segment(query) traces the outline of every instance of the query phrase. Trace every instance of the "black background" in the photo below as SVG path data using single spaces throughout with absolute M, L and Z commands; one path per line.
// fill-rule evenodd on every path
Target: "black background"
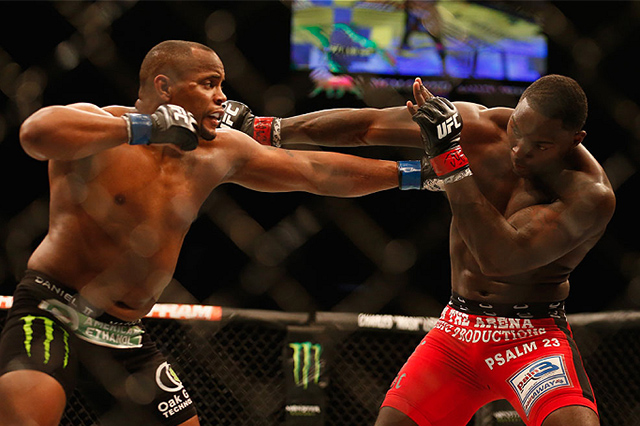
M 188 39 L 212 45 L 227 66 L 226 96 L 249 104 L 256 114 L 295 115 L 323 108 L 367 106 L 361 99 L 349 94 L 339 98 L 322 95 L 309 97 L 312 87 L 306 74 L 289 69 L 290 5 L 275 1 L 247 2 L 138 2 L 109 2 L 120 14 L 100 30 L 101 21 L 80 25 L 82 13 L 92 2 L 0 2 L 0 116 L 3 130 L 0 151 L 2 187 L 2 208 L 0 212 L 0 294 L 10 294 L 26 264 L 26 255 L 44 235 L 43 220 L 48 192 L 46 164 L 27 157 L 18 144 L 18 126 L 30 112 L 18 104 L 11 88 L 21 80 L 11 80 L 8 63 L 18 64 L 21 73 L 33 70 L 46 77 L 44 89 L 30 107 L 86 101 L 101 106 L 113 104 L 132 105 L 137 96 L 137 70 L 146 51 L 164 39 Z M 215 208 L 220 197 L 231 200 L 267 231 L 292 218 L 301 210 L 311 213 L 319 228 L 276 266 L 264 267 L 242 251 L 206 213 L 200 216 L 187 236 L 174 279 L 185 291 L 175 298 L 243 308 L 290 310 L 338 310 L 353 309 L 413 315 L 436 315 L 448 298 L 448 208 L 441 194 L 389 191 L 353 200 L 326 199 L 306 194 L 264 194 L 229 185 L 216 189 L 206 209 Z M 591 102 L 585 144 L 611 174 L 616 174 L 617 211 L 604 237 L 572 275 L 572 292 L 568 306 L 569 313 L 621 309 L 637 309 L 640 304 L 640 256 L 635 198 L 639 187 L 638 177 L 640 120 L 637 52 L 640 39 L 640 5 L 636 2 L 540 2 L 567 19 L 562 33 L 550 26 L 548 72 L 570 75 L 582 84 Z M 380 230 L 391 240 L 410 241 L 416 252 L 414 265 L 398 274 L 381 267 L 340 224 L 340 217 L 363 222 L 365 235 Z M 56 58 L 56 47 L 63 41 L 83 39 L 82 46 L 91 52 L 88 34 L 94 31 L 108 34 L 111 43 L 94 49 L 98 52 L 112 48 L 115 54 L 106 63 L 91 59 L 89 54 L 82 55 L 74 69 L 62 69 Z M 226 10 L 236 23 L 235 34 L 224 44 L 207 39 L 205 24 L 209 15 Z M 490 105 L 514 106 L 518 98 L 451 95 L 451 100 L 471 100 Z M 400 159 L 409 153 L 395 149 L 378 148 L 344 151 L 367 156 Z M 268 96 L 290 90 L 294 102 L 285 110 L 275 108 Z M 246 60 L 242 75 L 231 70 L 233 52 L 240 52 Z M 294 281 L 309 297 L 297 298 L 298 293 L 280 283 Z M 340 302 L 350 296 L 378 303 L 346 304 Z M 410 100 L 410 93 L 399 94 Z

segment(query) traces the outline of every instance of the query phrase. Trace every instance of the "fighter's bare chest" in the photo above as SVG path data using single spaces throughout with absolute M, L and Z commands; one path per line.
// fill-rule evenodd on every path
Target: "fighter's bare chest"
M 550 203 L 553 199 L 541 189 L 531 185 L 524 179 L 515 174 L 512 167 L 508 149 L 480 149 L 469 154 L 475 181 L 486 199 L 506 218 L 521 210 L 534 205 Z
M 131 222 L 155 222 L 159 225 L 165 222 L 168 226 L 187 227 L 195 217 L 204 196 L 205 190 L 195 177 L 197 172 L 195 167 L 176 158 L 161 158 L 145 155 L 114 155 L 104 158 L 96 159 L 90 166 L 78 171 L 81 176 L 75 178 L 86 181 L 83 190 L 86 194 L 82 198 L 82 207 L 84 211 L 91 212 L 94 219 L 102 218 L 106 220 L 123 224 Z

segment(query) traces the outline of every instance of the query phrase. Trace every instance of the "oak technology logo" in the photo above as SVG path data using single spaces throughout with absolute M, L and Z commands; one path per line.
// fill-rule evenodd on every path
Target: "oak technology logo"
M 293 349 L 292 359 L 293 363 L 293 377 L 296 386 L 307 389 L 310 383 L 318 384 L 320 379 L 322 362 L 321 363 L 322 346 L 321 344 L 309 342 L 305 342 L 290 343 L 289 347 Z
M 169 363 L 165 361 L 157 367 L 155 377 L 156 383 L 160 389 L 170 394 L 167 399 L 160 402 L 157 406 L 158 410 L 165 418 L 169 418 L 194 404 L 180 379 Z
M 163 362 L 156 370 L 156 382 L 159 388 L 166 392 L 172 393 L 179 391 L 183 389 L 183 385 L 181 381 L 177 375 L 168 362 Z

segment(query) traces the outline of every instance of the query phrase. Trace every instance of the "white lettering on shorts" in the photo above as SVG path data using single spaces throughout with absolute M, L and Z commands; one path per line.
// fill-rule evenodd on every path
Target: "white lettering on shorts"
M 480 328 L 480 329 L 467 328 L 453 325 L 443 321 L 439 321 L 434 327 L 465 343 L 493 343 L 510 342 L 542 335 L 546 333 L 546 329 L 542 327 L 538 328 L 514 329 L 501 329 L 497 330 Z
M 79 308 L 78 307 L 76 296 L 69 293 L 47 280 L 41 277 L 36 276 L 34 280 L 37 283 L 46 288 L 53 293 L 63 298 L 66 303 L 69 304 L 75 308 Z M 82 307 L 84 315 L 91 315 L 94 313 L 92 309 L 87 307 Z
M 42 310 L 50 313 L 72 330 L 75 335 L 81 339 L 96 345 L 120 349 L 137 348 L 142 346 L 142 336 L 144 331 L 139 325 L 110 324 L 102 322 L 76 311 L 71 307 L 55 299 L 41 300 L 38 307 Z
M 526 366 L 517 372 L 512 376 L 507 381 L 518 397 L 525 413 L 528 417 L 531 409 L 536 402 L 544 395 L 551 391 L 559 388 L 572 386 L 570 379 L 568 375 L 563 355 L 553 355 L 536 360 Z
M 179 412 L 188 407 L 193 403 L 190 397 L 185 389 L 182 389 L 179 394 L 174 394 L 172 397 L 165 401 L 160 402 L 157 407 L 161 414 L 166 418 L 175 415 Z
M 492 317 L 470 316 L 467 314 L 447 307 L 442 313 L 439 320 L 434 327 L 465 343 L 497 343 L 512 342 L 524 339 L 533 338 L 546 334 L 547 330 L 543 327 L 536 327 L 530 319 L 499 317 Z
M 157 407 L 161 414 L 166 418 L 174 415 L 191 405 L 192 401 L 189 395 L 177 375 L 168 362 L 164 362 L 156 369 L 156 382 L 160 389 L 166 392 L 174 393 L 169 399 L 160 402 Z
M 538 349 L 535 341 L 531 342 L 525 343 L 506 350 L 506 351 L 497 353 L 491 357 L 487 358 L 484 360 L 490 370 L 493 370 L 495 365 L 501 366 L 509 362 L 522 356 L 532 352 Z

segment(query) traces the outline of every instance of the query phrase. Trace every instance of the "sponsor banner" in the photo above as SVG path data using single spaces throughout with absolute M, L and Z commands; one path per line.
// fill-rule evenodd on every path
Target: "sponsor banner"
M 389 330 L 393 329 L 407 331 L 424 331 L 426 332 L 433 328 L 437 320 L 437 319 L 429 317 L 419 317 L 392 315 L 386 315 L 359 313 L 357 319 L 358 327 L 363 328 L 371 328 Z
M 0 309 L 10 309 L 12 305 L 13 299 L 13 297 L 11 296 L 0 296 Z
M 204 305 L 178 304 L 156 304 L 146 316 L 148 318 L 159 318 L 182 319 L 190 319 L 214 321 L 220 321 L 222 317 L 222 309 L 220 306 Z
M 220 321 L 222 318 L 222 307 L 218 306 L 206 305 L 180 304 L 167 304 L 159 303 L 153 307 L 146 317 L 151 318 L 184 319 L 190 319 L 214 321 Z M 0 296 L 0 309 L 11 309 L 13 302 L 13 296 Z
M 287 338 L 284 344 L 283 366 L 285 374 L 286 392 L 285 425 L 323 426 L 324 422 L 325 403 L 326 399 L 325 390 L 328 386 L 328 376 L 326 370 L 329 346 L 325 327 L 289 326 L 287 330 Z

